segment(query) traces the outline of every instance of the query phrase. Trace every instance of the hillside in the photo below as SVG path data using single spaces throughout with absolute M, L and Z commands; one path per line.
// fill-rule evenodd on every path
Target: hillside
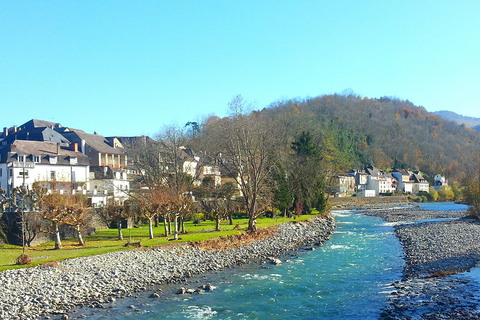
M 293 136 L 302 131 L 309 131 L 317 134 L 325 144 L 330 145 L 330 150 L 336 151 L 336 157 L 345 160 L 337 164 L 345 169 L 369 165 L 374 165 L 383 169 L 395 167 L 400 168 L 420 170 L 431 176 L 441 173 L 455 180 L 463 179 L 468 169 L 473 166 L 475 154 L 480 152 L 480 132 L 471 129 L 428 112 L 422 107 L 416 106 L 410 102 L 387 98 L 373 99 L 350 96 L 328 95 L 302 100 L 292 100 L 275 103 L 262 111 L 280 125 L 287 128 L 286 135 Z
M 479 130 L 480 126 L 480 118 L 471 117 L 460 115 L 456 113 L 451 111 L 447 111 L 443 110 L 444 111 L 438 111 L 433 113 L 435 114 L 441 118 L 446 120 L 450 120 L 455 122 L 461 125 L 461 124 L 465 124 L 465 126 L 473 128 L 477 130 Z

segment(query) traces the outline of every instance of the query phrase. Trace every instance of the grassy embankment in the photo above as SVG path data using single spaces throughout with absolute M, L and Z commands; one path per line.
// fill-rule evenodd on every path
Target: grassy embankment
M 110 229 L 106 230 L 100 230 L 94 235 L 85 237 L 86 246 L 79 246 L 76 239 L 69 239 L 62 241 L 63 248 L 59 250 L 54 250 L 54 241 L 47 242 L 38 246 L 27 248 L 27 254 L 32 260 L 31 266 L 83 256 L 87 256 L 122 250 L 132 250 L 133 248 L 125 248 L 124 245 L 128 242 L 129 234 L 129 229 L 123 229 L 124 240 L 117 240 L 119 232 L 115 229 Z M 174 241 L 169 241 L 173 236 L 165 238 L 163 224 L 154 229 L 154 239 L 149 239 L 148 234 L 148 226 L 130 229 L 132 242 L 137 242 L 141 241 L 142 247 L 149 247 L 165 245 L 169 243 L 205 241 L 204 240 L 245 233 L 248 226 L 248 219 L 234 219 L 234 225 L 239 224 L 241 230 L 233 230 L 235 226 L 229 225 L 227 221 L 222 222 L 220 227 L 221 231 L 214 231 L 215 227 L 215 221 L 205 221 L 195 226 L 191 221 L 186 222 L 185 227 L 187 233 L 178 235 L 182 240 Z M 22 247 L 11 245 L 0 245 L 0 271 L 24 267 L 15 265 L 15 260 L 22 252 Z M 294 219 L 279 217 L 273 219 L 263 217 L 257 220 L 257 226 L 259 229 L 274 226 L 291 221 Z M 303 215 L 296 218 L 299 220 L 307 220 L 315 215 Z

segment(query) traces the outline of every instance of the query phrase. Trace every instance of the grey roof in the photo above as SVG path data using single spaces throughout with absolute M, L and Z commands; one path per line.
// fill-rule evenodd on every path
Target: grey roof
M 60 146 L 59 144 L 49 142 L 17 140 L 7 147 L 2 149 L 2 151 L 7 153 L 7 159 L 2 155 L 2 162 L 18 161 L 18 155 L 22 155 L 27 156 L 26 162 L 33 162 L 33 158 L 30 156 L 41 156 L 42 158 L 40 163 L 48 163 L 49 159 L 47 158 L 53 156 L 57 157 L 57 164 L 70 164 L 70 158 L 77 158 L 77 165 L 89 165 L 88 157 L 80 152 L 76 152 L 65 147 Z
M 414 182 L 418 183 L 422 183 L 426 182 L 426 180 L 419 172 L 418 174 L 414 173 L 411 177 Z
M 43 120 L 33 119 L 29 121 L 18 127 L 22 130 L 28 130 L 36 128 L 40 128 L 47 127 L 53 128 L 62 127 L 60 123 L 57 123 Z
M 17 140 L 21 140 L 40 141 L 58 143 L 64 144 L 68 144 L 71 142 L 56 131 L 49 127 L 36 127 L 30 128 L 22 129 L 14 133 L 9 134 L 3 141 L 5 141 L 9 144 L 13 143 L 13 141 Z
M 123 147 L 119 148 L 114 148 L 108 140 L 104 137 L 100 135 L 96 134 L 90 134 L 78 129 L 70 129 L 70 130 L 62 132 L 62 135 L 72 142 L 81 142 L 81 140 L 84 140 L 86 145 L 95 150 L 102 153 L 115 154 L 125 154 L 125 151 Z
M 390 172 L 398 172 L 402 174 L 404 176 L 408 176 L 410 175 L 406 170 L 402 169 L 395 169 Z

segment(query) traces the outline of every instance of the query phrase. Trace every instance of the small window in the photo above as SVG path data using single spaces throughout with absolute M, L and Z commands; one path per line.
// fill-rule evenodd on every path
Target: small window
M 18 158 L 18 162 L 25 162 L 25 156 L 23 155 L 19 155 Z
M 77 164 L 78 162 L 78 161 L 77 157 L 71 157 L 70 160 L 70 164 Z
M 52 181 L 56 180 L 56 172 L 55 171 L 51 171 L 50 174 L 50 178 Z
M 26 171 L 21 171 L 20 170 L 19 175 L 22 176 L 28 177 L 28 170 L 24 170 Z
M 41 161 L 41 157 L 39 156 L 33 156 L 33 159 L 34 163 L 40 163 Z
M 49 161 L 50 159 L 50 164 L 56 164 L 57 162 L 57 157 L 55 156 L 50 156 Z

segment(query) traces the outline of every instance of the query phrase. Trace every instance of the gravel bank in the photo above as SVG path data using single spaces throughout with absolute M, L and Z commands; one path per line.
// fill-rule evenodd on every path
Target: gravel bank
M 278 234 L 270 238 L 254 242 L 243 247 L 228 250 L 206 251 L 187 245 L 170 249 L 156 249 L 141 251 L 127 251 L 67 260 L 54 267 L 41 267 L 5 271 L 0 274 L 0 319 L 34 319 L 42 315 L 67 313 L 79 306 L 95 306 L 114 301 L 115 297 L 119 297 L 141 291 L 146 291 L 154 285 L 182 280 L 193 275 L 252 262 L 262 261 L 272 256 L 280 256 L 291 250 L 307 246 L 320 245 L 329 238 L 336 224 L 331 216 L 327 218 L 314 218 L 304 222 L 284 224 L 280 226 Z
M 450 271 L 461 272 L 466 271 L 475 266 L 480 260 L 480 224 L 475 221 L 464 219 L 454 221 L 431 223 L 424 223 L 408 225 L 400 225 L 396 227 L 396 233 L 404 247 L 406 260 L 407 264 L 405 268 L 405 272 L 406 276 L 424 275 L 442 271 Z
M 471 281 L 463 274 L 454 274 L 470 270 L 480 262 L 480 223 L 474 220 L 466 219 L 466 211 L 427 211 L 411 206 L 401 208 L 383 208 L 379 207 L 367 210 L 363 214 L 380 217 L 385 220 L 394 223 L 396 234 L 403 246 L 406 260 L 403 279 L 392 283 L 393 292 L 388 296 L 389 306 L 381 314 L 381 319 L 453 319 L 457 320 L 474 319 L 480 319 L 479 306 L 480 302 L 474 292 L 480 291 L 477 283 Z M 414 220 L 439 219 L 437 218 L 458 218 L 456 220 L 428 222 L 420 221 L 412 224 Z
M 361 213 L 366 215 L 379 217 L 386 221 L 390 222 L 411 221 L 431 219 L 448 218 L 462 218 L 466 216 L 466 213 L 463 211 L 444 211 L 422 210 L 417 207 L 413 206 L 407 206 L 405 207 L 381 208 L 370 209 Z

